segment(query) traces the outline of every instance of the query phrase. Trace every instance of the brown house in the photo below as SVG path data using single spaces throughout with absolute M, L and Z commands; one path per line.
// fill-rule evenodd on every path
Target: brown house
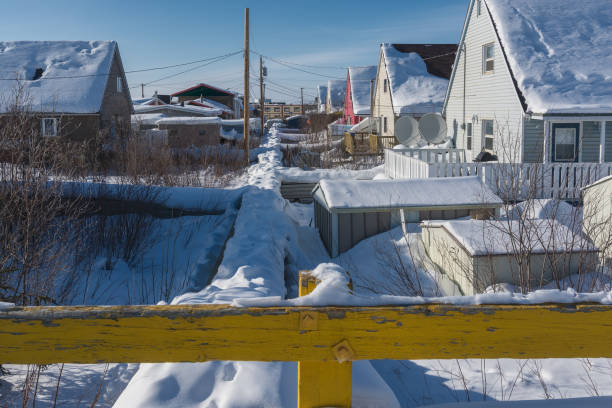
M 171 96 L 177 98 L 179 103 L 183 104 L 191 101 L 195 101 L 200 103 L 207 107 L 219 108 L 218 103 L 233 112 L 234 117 L 240 117 L 240 104 L 238 99 L 233 92 L 212 86 L 204 83 L 201 83 L 184 90 L 173 93 Z
M 129 129 L 133 107 L 128 85 L 118 47 L 116 41 L 19 41 L 17 42 L 0 42 L 0 67 L 2 67 L 0 86 L 0 97 L 4 105 L 0 105 L 0 115 L 7 115 L 16 104 L 34 117 L 34 128 L 40 129 L 41 135 L 45 137 L 68 137 L 78 140 L 83 140 L 102 131 L 114 136 L 121 129 Z M 15 94 L 19 88 L 22 98 L 21 102 L 16 102 Z
M 171 118 L 165 118 L 161 119 L 156 122 L 159 129 L 167 131 L 167 142 L 169 147 L 174 148 L 187 148 L 192 146 L 199 147 L 210 145 L 218 145 L 220 141 L 220 137 L 221 119 L 217 117 L 175 117 Z

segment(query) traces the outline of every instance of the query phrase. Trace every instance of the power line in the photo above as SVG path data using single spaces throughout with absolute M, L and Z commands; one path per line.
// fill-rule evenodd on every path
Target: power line
M 336 79 L 342 80 L 343 78 L 336 77 L 328 75 L 318 73 L 299 68 L 288 64 L 279 60 L 257 53 L 258 55 L 262 55 L 263 57 L 287 68 L 299 71 L 313 75 L 314 75 L 327 78 Z
M 346 67 L 335 66 L 313 65 L 309 65 L 292 62 L 284 60 L 277 59 L 277 61 L 280 61 L 287 64 L 304 67 L 308 68 L 321 69 L 334 69 L 345 70 L 348 68 Z M 251 52 L 266 58 L 271 59 L 273 58 L 271 58 L 259 53 L 259 52 L 252 50 Z

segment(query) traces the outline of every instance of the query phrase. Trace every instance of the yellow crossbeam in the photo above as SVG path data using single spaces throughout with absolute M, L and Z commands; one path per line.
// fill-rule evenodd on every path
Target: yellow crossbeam
M 22 307 L 0 310 L 0 363 L 25 363 L 172 362 L 191 362 L 213 360 L 289 361 L 335 361 L 337 355 L 343 355 L 349 360 L 374 359 L 518 358 L 612 357 L 612 307 L 598 304 L 567 305 L 563 304 L 494 306 L 456 306 L 430 304 L 414 306 L 355 307 L 296 307 L 238 308 L 221 305 L 131 306 L 93 307 Z M 308 331 L 303 326 L 305 313 L 316 319 L 316 328 Z

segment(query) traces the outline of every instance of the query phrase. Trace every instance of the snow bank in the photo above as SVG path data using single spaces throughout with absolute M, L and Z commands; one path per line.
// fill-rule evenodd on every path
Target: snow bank
M 386 65 L 394 111 L 396 115 L 408 113 L 428 113 L 441 111 L 443 102 L 448 85 L 448 80 L 429 74 L 424 60 L 416 53 L 402 53 L 390 44 L 382 44 L 382 50 Z
M 295 167 L 283 168 L 279 168 L 275 170 L 280 179 L 285 182 L 317 183 L 321 180 L 326 179 L 359 179 L 366 180 L 373 179 L 379 175 L 384 174 L 384 166 L 382 165 L 371 169 L 359 170 L 335 169 L 327 169 L 305 170 Z
M 609 2 L 598 0 L 585 0 L 580 2 L 578 8 L 573 0 L 486 0 L 500 37 L 512 72 L 531 112 L 540 113 L 612 113 L 612 54 L 609 47 L 612 42 L 612 9 Z M 502 56 L 496 56 L 498 63 L 503 63 Z
M 476 176 L 464 177 L 417 179 L 373 180 L 321 180 L 319 186 L 330 209 L 350 209 L 357 208 L 364 209 L 391 208 L 456 207 L 470 206 L 474 207 L 501 206 L 504 202 L 493 193 L 491 189 Z
M 99 113 L 108 80 L 117 81 L 114 77 L 109 76 L 114 54 L 118 44 L 114 41 L 23 41 L 10 42 L 0 42 L 0 66 L 2 70 L 0 75 L 4 80 L 0 81 L 0 94 L 10 101 L 17 85 L 12 79 L 19 79 L 29 97 L 32 111 L 68 113 Z M 33 80 L 38 69 L 42 70 L 41 78 Z M 122 85 L 127 91 L 127 83 Z
M 353 111 L 355 115 L 369 115 L 370 113 L 372 80 L 375 80 L 377 72 L 377 66 L 367 66 L 365 67 L 349 67 L 348 69 L 350 81 L 351 93 L 351 99 L 353 107 Z

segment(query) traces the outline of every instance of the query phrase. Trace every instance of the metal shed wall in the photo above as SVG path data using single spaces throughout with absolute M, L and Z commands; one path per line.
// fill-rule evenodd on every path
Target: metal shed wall
M 342 213 L 338 214 L 338 252 L 342 253 L 347 251 L 360 241 L 364 239 L 383 232 L 391 230 L 391 212 L 356 212 L 354 213 Z
M 332 254 L 332 213 L 323 206 L 318 200 L 314 200 L 314 212 L 315 226 L 319 231 L 319 233 L 324 245 L 329 253 Z

